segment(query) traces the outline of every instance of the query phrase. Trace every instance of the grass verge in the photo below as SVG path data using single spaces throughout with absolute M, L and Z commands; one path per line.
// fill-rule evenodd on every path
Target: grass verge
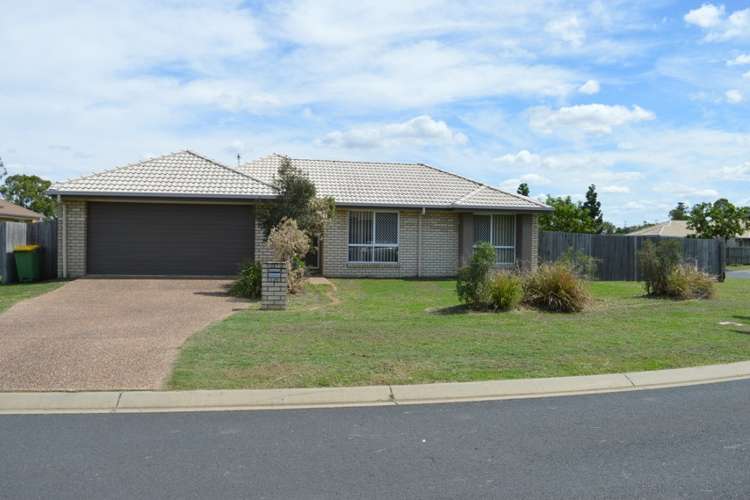
M 597 282 L 590 284 L 594 302 L 584 313 L 568 315 L 524 309 L 507 313 L 471 313 L 456 304 L 455 281 L 367 280 L 335 280 L 335 293 L 327 285 L 308 286 L 304 295 L 292 299 L 289 311 L 261 312 L 256 307 L 236 314 L 193 336 L 183 347 L 168 385 L 174 389 L 303 387 L 417 383 L 592 374 L 682 367 L 750 359 L 750 280 L 730 280 L 718 285 L 718 298 L 711 300 L 674 301 L 644 298 L 639 283 Z
M 62 286 L 63 282 L 50 281 L 52 282 L 28 283 L 20 284 L 0 285 L 0 314 L 17 302 L 43 294 Z

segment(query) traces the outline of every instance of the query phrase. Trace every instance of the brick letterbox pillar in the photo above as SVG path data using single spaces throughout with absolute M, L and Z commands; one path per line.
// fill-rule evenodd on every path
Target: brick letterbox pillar
M 287 308 L 287 294 L 288 290 L 287 279 L 287 267 L 285 263 L 281 262 L 267 262 L 262 264 L 262 292 L 261 309 L 266 310 L 282 310 Z

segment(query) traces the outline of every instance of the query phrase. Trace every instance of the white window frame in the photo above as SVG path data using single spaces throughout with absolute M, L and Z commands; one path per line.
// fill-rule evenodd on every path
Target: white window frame
M 398 252 L 396 261 L 375 261 L 375 248 L 394 248 L 399 249 L 400 245 L 400 212 L 396 210 L 350 210 L 347 215 L 347 262 L 355 264 L 398 264 L 400 259 L 400 251 Z M 372 213 L 372 242 L 369 244 L 353 244 L 349 243 L 349 238 L 350 218 L 352 213 Z M 397 216 L 397 227 L 396 231 L 397 241 L 395 244 L 376 244 L 376 213 L 395 213 Z M 371 254 L 371 260 L 349 260 L 349 247 L 369 247 L 372 249 Z
M 489 243 L 494 247 L 496 251 L 495 255 L 496 255 L 495 265 L 500 266 L 510 266 L 515 265 L 517 257 L 517 214 L 507 213 L 475 213 L 474 216 L 490 216 L 490 239 Z M 513 228 L 512 232 L 513 236 L 513 245 L 505 245 L 497 246 L 492 244 L 494 233 L 494 224 L 493 218 L 496 216 L 511 216 L 513 221 Z M 512 262 L 498 262 L 497 257 L 498 253 L 497 250 L 501 249 L 505 250 L 513 248 L 513 257 Z M 473 248 L 477 248 L 477 242 L 473 244 Z

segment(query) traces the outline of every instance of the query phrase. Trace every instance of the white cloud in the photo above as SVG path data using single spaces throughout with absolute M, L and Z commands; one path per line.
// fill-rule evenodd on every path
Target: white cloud
M 588 80 L 582 85 L 578 88 L 578 92 L 589 95 L 597 94 L 600 90 L 600 83 L 596 80 Z
M 742 75 L 744 79 L 750 80 L 750 71 L 746 72 Z
M 573 15 L 564 18 L 552 20 L 546 24 L 545 31 L 559 38 L 573 47 L 581 47 L 586 39 L 586 34 L 577 16 Z
M 347 131 L 336 131 L 326 134 L 321 140 L 322 144 L 346 148 L 374 148 L 395 146 L 407 144 L 420 145 L 462 145 L 467 143 L 468 139 L 463 133 L 454 131 L 443 121 L 437 121 L 426 115 L 422 115 L 401 123 L 394 123 L 376 126 L 354 128 Z
M 742 54 L 737 56 L 733 59 L 726 62 L 727 66 L 744 65 L 750 64 L 750 54 Z
M 563 107 L 557 110 L 553 110 L 547 107 L 538 107 L 529 109 L 529 123 L 532 128 L 547 133 L 560 129 L 574 133 L 578 131 L 597 134 L 610 134 L 614 128 L 630 123 L 652 120 L 656 117 L 654 113 L 635 105 L 631 109 L 620 105 L 588 104 Z
M 735 11 L 727 16 L 723 5 L 717 6 L 713 4 L 704 4 L 700 8 L 689 11 L 684 18 L 686 22 L 700 27 L 706 32 L 705 41 L 720 42 L 736 39 L 750 39 L 750 8 Z
M 515 154 L 506 154 L 495 159 L 497 162 L 510 165 L 539 165 L 541 161 L 541 157 L 526 150 L 522 150 Z
M 750 161 L 747 161 L 741 164 L 732 166 L 726 166 L 719 169 L 713 176 L 720 179 L 730 181 L 750 181 Z
M 629 193 L 631 189 L 627 186 L 617 185 L 610 185 L 608 186 L 604 186 L 600 188 L 600 191 L 604 193 Z
M 690 11 L 684 16 L 684 20 L 688 23 L 704 28 L 709 28 L 714 27 L 720 24 L 725 13 L 725 9 L 723 5 L 719 6 L 718 7 L 712 4 L 703 4 L 701 7 Z
M 662 193 L 667 193 L 684 198 L 711 198 L 718 197 L 720 193 L 716 190 L 711 188 L 702 188 L 686 185 L 681 185 L 670 183 L 668 184 L 661 184 L 654 187 L 652 191 Z
M 736 104 L 740 103 L 744 101 L 744 96 L 740 90 L 734 89 L 730 89 L 725 92 L 725 97 L 727 101 L 732 104 Z

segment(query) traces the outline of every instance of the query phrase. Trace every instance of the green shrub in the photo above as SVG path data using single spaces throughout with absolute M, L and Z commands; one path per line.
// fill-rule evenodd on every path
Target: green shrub
M 458 271 L 457 286 L 457 294 L 460 301 L 470 307 L 476 309 L 483 309 L 489 307 L 489 281 L 496 257 L 494 247 L 486 242 L 482 242 L 474 250 L 469 266 L 463 267 Z
M 253 299 L 257 299 L 261 297 L 262 281 L 262 265 L 258 262 L 245 264 L 242 268 L 237 279 L 231 284 L 229 291 L 230 295 L 243 298 Z
M 694 266 L 683 264 L 675 267 L 668 277 L 667 282 L 666 296 L 671 298 L 683 300 L 692 299 L 709 299 L 715 296 L 714 279 L 707 274 L 700 271 Z
M 646 240 L 638 254 L 641 276 L 644 283 L 647 295 L 654 296 L 668 296 L 668 280 L 670 275 L 679 264 L 682 256 L 681 243 L 676 240 L 662 240 L 654 244 L 651 240 Z
M 505 311 L 514 309 L 519 305 L 523 298 L 523 284 L 521 278 L 517 275 L 506 272 L 498 272 L 489 280 L 488 287 L 489 305 L 496 310 Z
M 543 264 L 526 278 L 524 285 L 524 302 L 532 307 L 553 312 L 581 312 L 590 300 L 590 295 L 583 281 L 573 270 L 570 266 L 560 263 L 553 264 Z
M 598 270 L 599 260 L 587 254 L 580 250 L 574 250 L 573 247 L 569 247 L 563 255 L 557 261 L 569 267 L 578 275 L 586 278 L 592 280 L 596 279 Z

